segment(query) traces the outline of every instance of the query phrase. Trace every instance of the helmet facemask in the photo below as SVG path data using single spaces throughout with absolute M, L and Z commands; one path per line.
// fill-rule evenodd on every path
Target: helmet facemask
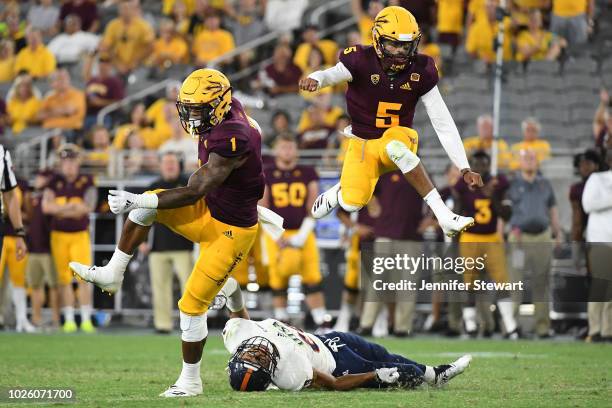
M 390 38 L 381 36 L 378 40 L 377 48 L 380 50 L 379 55 L 384 69 L 399 72 L 405 69 L 410 64 L 411 64 L 417 52 L 421 35 L 419 34 L 414 40 L 408 41 L 400 41 Z
M 245 369 L 252 370 L 251 378 L 255 379 L 250 381 L 249 388 L 239 390 L 244 391 L 264 391 L 272 382 L 272 377 L 275 373 L 280 356 L 276 346 L 266 338 L 260 336 L 256 336 L 243 341 L 238 347 L 228 363 L 231 377 L 231 370 L 238 367 Z
M 217 110 L 227 92 L 231 92 L 232 87 L 228 87 L 221 95 L 206 103 L 185 103 L 180 100 L 176 102 L 176 106 L 181 124 L 185 131 L 195 138 L 196 138 L 208 131 L 212 128 L 220 123 L 223 118 L 217 114 Z

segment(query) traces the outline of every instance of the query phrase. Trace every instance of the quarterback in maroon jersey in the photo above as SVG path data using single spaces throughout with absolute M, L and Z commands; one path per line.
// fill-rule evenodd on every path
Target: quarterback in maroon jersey
M 461 171 L 463 177 L 470 187 L 482 186 L 482 181 L 479 174 L 471 171 L 459 133 L 437 87 L 438 75 L 433 58 L 416 53 L 421 34 L 418 24 L 412 14 L 402 7 L 392 6 L 384 9 L 376 16 L 373 31 L 373 46 L 355 46 L 345 49 L 340 56 L 340 62 L 332 68 L 312 73 L 300 82 L 300 88 L 308 92 L 343 82 L 349 82 L 346 97 L 348 110 L 352 123 L 344 132 L 351 139 L 343 166 L 340 183 L 319 196 L 312 209 L 313 216 L 318 219 L 328 214 L 338 205 L 350 212 L 358 211 L 370 201 L 380 175 L 399 169 L 432 209 L 445 233 L 451 237 L 471 226 L 474 221 L 472 217 L 461 217 L 447 208 L 429 178 L 417 155 L 418 133 L 411 128 L 417 101 L 422 100 L 442 145 L 452 161 Z
M 111 211 L 116 214 L 129 213 L 117 248 L 108 264 L 103 267 L 85 265 L 74 262 L 70 264 L 75 273 L 85 280 L 95 283 L 104 290 L 114 292 L 120 288 L 127 265 L 137 247 L 144 241 L 153 222 L 159 222 L 200 246 L 200 255 L 187 282 L 185 290 L 178 304 L 182 334 L 183 369 L 177 381 L 160 396 L 167 397 L 185 397 L 198 395 L 203 392 L 200 370 L 203 347 L 208 334 L 206 313 L 215 297 L 238 265 L 248 254 L 256 238 L 259 221 L 277 237 L 282 233 L 282 219 L 270 211 L 256 206 L 264 191 L 264 179 L 261 156 L 261 136 L 258 124 L 247 116 L 240 102 L 233 98 L 229 81 L 221 72 L 211 69 L 200 69 L 191 73 L 182 84 L 177 103 L 179 117 L 186 131 L 199 139 L 199 154 L 200 168 L 189 177 L 188 186 L 139 194 L 111 190 L 108 200 Z

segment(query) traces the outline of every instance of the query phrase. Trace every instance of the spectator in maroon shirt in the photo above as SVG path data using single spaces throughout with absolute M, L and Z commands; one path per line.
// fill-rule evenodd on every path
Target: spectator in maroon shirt
M 335 135 L 335 128 L 328 125 L 325 117 L 326 111 L 324 107 L 314 104 L 309 107 L 310 126 L 298 135 L 299 149 L 326 149 L 332 139 Z
M 91 64 L 89 64 L 89 68 L 85 75 L 87 82 L 85 90 L 86 94 L 87 110 L 84 126 L 86 130 L 96 123 L 96 118 L 99 112 L 105 107 L 123 98 L 125 94 L 125 89 L 123 81 L 115 74 L 111 59 L 108 55 L 101 55 L 98 61 L 98 75 L 91 77 Z M 106 115 L 104 124 L 108 129 L 112 125 L 110 116 Z
M 298 90 L 298 82 L 302 75 L 302 71 L 292 61 L 292 52 L 290 47 L 285 44 L 278 44 L 275 49 L 272 57 L 273 61 L 258 73 L 258 87 L 264 90 L 272 96 L 287 94 L 295 94 Z
M 582 206 L 582 196 L 585 184 L 591 174 L 600 170 L 601 159 L 597 151 L 589 149 L 582 153 L 577 155 L 574 162 L 574 166 L 582 180 L 570 186 L 569 195 L 572 211 L 571 239 L 575 242 L 584 242 L 584 234 L 588 220 L 588 216 L 585 212 Z
M 88 0 L 68 0 L 61 6 L 60 13 L 60 20 L 63 21 L 69 14 L 75 14 L 80 17 L 82 24 L 82 30 L 94 33 L 98 31 L 100 24 L 96 2 Z

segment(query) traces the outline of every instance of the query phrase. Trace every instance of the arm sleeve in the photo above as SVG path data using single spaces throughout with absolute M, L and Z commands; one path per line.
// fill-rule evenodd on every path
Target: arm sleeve
M 612 190 L 606 188 L 602 184 L 600 178 L 600 174 L 592 174 L 586 182 L 582 198 L 582 205 L 584 210 L 588 215 L 592 212 L 596 212 L 612 208 Z
M 353 78 L 350 72 L 342 62 L 339 62 L 334 66 L 325 70 L 313 72 L 307 77 L 314 79 L 318 81 L 319 85 L 318 89 L 334 85 L 345 82 L 350 82 Z
M 17 180 L 12 167 L 12 162 L 10 152 L 4 150 L 4 157 L 2 158 L 3 162 L 3 171 L 1 187 L 1 191 L 5 192 L 14 189 L 17 185 Z
M 442 146 L 455 166 L 461 169 L 469 168 L 469 164 L 459 132 L 451 115 L 436 85 L 432 89 L 421 97 L 429 117 Z

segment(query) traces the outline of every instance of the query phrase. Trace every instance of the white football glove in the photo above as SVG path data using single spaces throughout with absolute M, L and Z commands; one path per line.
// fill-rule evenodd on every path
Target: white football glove
M 125 191 L 110 190 L 107 198 L 110 209 L 115 214 L 127 213 L 136 208 L 148 208 L 153 209 L 157 208 L 158 200 L 157 194 L 136 194 Z
M 381 368 L 375 370 L 376 376 L 377 381 L 383 383 L 392 384 L 397 382 L 400 376 L 397 371 L 397 367 L 393 367 L 391 368 Z
M 114 214 L 119 214 L 126 213 L 138 207 L 137 202 L 137 195 L 126 191 L 110 190 L 107 198 L 110 209 Z

